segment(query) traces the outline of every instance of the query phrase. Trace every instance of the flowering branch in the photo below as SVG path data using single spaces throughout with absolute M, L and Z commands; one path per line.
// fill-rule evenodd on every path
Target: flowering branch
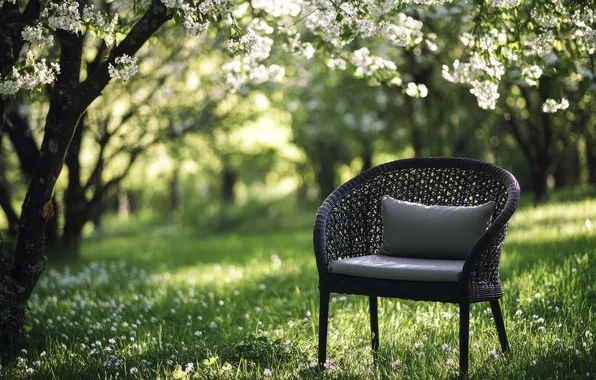
M 157 30 L 167 21 L 172 18 L 172 14 L 168 14 L 167 9 L 159 0 L 152 0 L 151 6 L 134 26 L 121 43 L 112 49 L 107 59 L 81 83 L 74 90 L 78 95 L 80 99 L 81 105 L 85 108 L 96 98 L 101 94 L 101 92 L 109 82 L 111 78 L 110 73 L 110 66 L 117 65 L 116 59 L 123 56 L 127 56 L 132 57 Z

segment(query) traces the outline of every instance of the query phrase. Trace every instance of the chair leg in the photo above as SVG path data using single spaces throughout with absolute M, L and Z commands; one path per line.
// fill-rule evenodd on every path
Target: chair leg
M 379 346 L 378 311 L 378 302 L 377 297 L 371 296 L 369 297 L 370 305 L 370 314 L 371 336 L 372 345 L 373 353 L 377 351 Z
M 503 318 L 500 306 L 498 299 L 494 300 L 491 300 L 490 303 L 500 342 L 503 352 L 507 351 L 509 348 L 508 340 L 507 337 Z
M 320 370 L 324 369 L 324 367 L 326 360 L 327 330 L 328 330 L 328 320 L 329 302 L 330 294 L 327 290 L 320 288 L 320 304 L 319 327 L 319 341 L 318 362 Z
M 469 321 L 470 305 L 469 301 L 466 300 L 459 303 L 460 313 L 460 329 L 459 333 L 460 343 L 460 369 L 461 375 L 467 374 L 468 370 L 468 362 L 469 328 Z

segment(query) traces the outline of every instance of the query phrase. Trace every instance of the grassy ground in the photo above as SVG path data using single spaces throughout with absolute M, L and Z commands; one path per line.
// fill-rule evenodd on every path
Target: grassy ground
M 317 273 L 313 254 L 310 225 L 292 226 L 273 233 L 249 233 L 203 236 L 166 228 L 86 242 L 81 263 L 51 266 L 41 279 L 30 304 L 29 325 L 31 339 L 15 363 L 2 365 L 0 376 L 13 379 L 26 378 L 96 379 L 119 378 L 182 378 L 188 373 L 195 378 L 412 378 L 448 378 L 457 376 L 457 308 L 453 305 L 414 302 L 386 299 L 380 301 L 380 349 L 378 363 L 373 363 L 369 343 L 368 306 L 365 297 L 332 297 L 329 345 L 330 369 L 322 375 L 310 366 L 316 359 L 316 334 L 318 319 Z M 521 209 L 514 218 L 503 252 L 501 275 L 505 293 L 502 304 L 511 346 L 509 354 L 502 355 L 487 303 L 472 306 L 470 350 L 471 378 L 583 378 L 596 376 L 596 286 L 596 199 Z

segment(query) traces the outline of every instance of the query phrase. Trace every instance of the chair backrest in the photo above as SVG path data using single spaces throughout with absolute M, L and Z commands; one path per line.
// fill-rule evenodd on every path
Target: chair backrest
M 508 203 L 515 202 L 515 207 L 506 207 L 513 210 L 517 207 L 519 187 L 514 177 L 507 171 L 490 164 L 475 160 L 456 158 L 417 158 L 390 162 L 373 168 L 359 175 L 338 188 L 328 197 L 320 208 L 316 218 L 314 235 L 315 251 L 320 273 L 326 272 L 326 267 L 332 260 L 374 254 L 381 247 L 383 229 L 380 198 L 385 194 L 397 199 L 431 205 L 465 206 L 477 205 L 490 201 L 495 201 L 495 210 L 492 217 L 493 223 L 502 213 Z M 504 215 L 503 225 L 507 222 L 511 215 Z

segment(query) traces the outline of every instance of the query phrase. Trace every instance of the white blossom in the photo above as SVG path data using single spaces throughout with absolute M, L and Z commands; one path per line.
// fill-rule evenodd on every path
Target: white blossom
M 429 5 L 441 5 L 446 3 L 450 3 L 453 1 L 451 0 L 403 0 L 403 3 L 410 4 Z
M 28 54 L 26 62 L 30 64 L 26 66 L 19 71 L 16 67 L 13 67 L 11 73 L 4 78 L 0 77 L 0 95 L 7 96 L 12 96 L 22 89 L 29 90 L 36 88 L 41 85 L 53 83 L 60 72 L 60 68 L 58 64 L 53 62 L 48 65 L 45 58 L 38 61 L 36 61 L 32 54 Z
M 78 8 L 78 3 L 74 2 L 70 3 L 66 2 L 60 3 L 49 3 L 40 14 L 40 18 L 46 21 L 48 26 L 53 30 L 64 30 L 73 33 L 77 33 L 81 31 L 82 25 L 82 20 Z
M 555 15 L 551 14 L 540 14 L 538 10 L 536 8 L 531 10 L 530 14 L 534 22 L 536 23 L 543 28 L 555 28 L 558 24 L 558 19 Z
M 162 2 L 167 8 L 178 9 L 185 11 L 189 11 L 191 9 L 189 4 L 184 0 L 161 0 Z
M 492 0 L 490 4 L 491 4 L 492 7 L 506 8 L 507 7 L 515 7 L 519 5 L 520 1 L 521 0 Z
M 351 57 L 351 61 L 356 67 L 355 75 L 358 77 L 369 77 L 377 71 L 382 70 L 396 71 L 397 67 L 392 61 L 376 56 L 371 55 L 369 49 L 365 47 L 353 52 Z
M 194 17 L 191 14 L 187 13 L 184 20 L 184 27 L 186 30 L 188 35 L 193 37 L 201 35 L 206 33 L 210 24 L 209 19 L 201 23 Z
M 541 34 L 534 38 L 527 38 L 524 42 L 525 47 L 526 45 L 525 55 L 530 56 L 536 56 L 543 57 L 547 55 L 552 52 L 554 40 L 553 32 L 549 31 Z
M 105 14 L 99 10 L 95 9 L 94 5 L 87 5 L 83 10 L 82 20 L 88 24 L 93 25 L 102 37 L 105 42 L 107 46 L 111 46 L 115 42 L 114 34 L 118 21 L 118 13 L 114 13 L 113 17 L 111 19 Z
M 231 38 L 228 42 L 228 50 L 231 55 L 235 55 L 239 53 L 253 53 L 254 48 L 259 48 L 258 44 L 266 39 L 264 38 L 260 38 L 257 34 L 253 29 L 248 29 L 239 39 Z M 269 54 L 271 43 L 267 52 L 267 57 Z
M 21 34 L 24 40 L 29 42 L 33 44 L 39 45 L 41 47 L 47 46 L 49 47 L 53 46 L 53 36 L 49 35 L 46 37 L 43 36 L 43 30 L 40 24 L 33 26 L 28 26 L 30 25 L 25 26 Z
M 399 13 L 397 16 L 397 23 L 393 23 L 382 21 L 379 26 L 381 36 L 387 40 L 398 46 L 406 46 L 412 42 L 415 43 L 419 43 L 422 39 L 422 35 L 421 31 L 423 23 L 408 16 L 403 13 Z
M 292 0 L 252 0 L 252 7 L 256 9 L 262 9 L 267 13 L 274 17 L 289 16 L 295 17 L 299 15 L 301 11 L 301 2 Z
M 542 106 L 542 111 L 545 113 L 554 113 L 560 110 L 564 110 L 568 108 L 569 106 L 569 102 L 567 99 L 563 98 L 559 101 L 552 99 L 548 98 L 546 100 Z
M 495 109 L 497 99 L 501 96 L 498 92 L 498 84 L 488 80 L 482 81 L 472 81 L 472 89 L 469 91 L 476 96 L 479 107 L 483 109 Z
M 343 71 L 346 70 L 346 62 L 344 59 L 340 58 L 332 58 L 328 61 L 327 65 L 330 69 L 331 68 L 337 67 L 338 69 Z
M 231 40 L 228 47 L 230 51 L 241 49 L 239 44 L 251 44 L 250 49 L 250 53 L 237 55 L 234 59 L 222 65 L 222 71 L 229 91 L 234 92 L 238 91 L 241 87 L 248 83 L 260 84 L 268 81 L 277 82 L 281 81 L 285 75 L 285 68 L 275 64 L 267 66 L 261 62 L 269 57 L 274 42 L 271 38 L 258 35 L 253 29 L 249 29 L 246 38 L 242 37 L 237 41 Z M 230 43 L 235 45 L 231 47 Z M 314 53 L 314 47 L 311 52 Z
M 121 79 L 125 81 L 129 80 L 133 76 L 138 72 L 137 57 L 133 57 L 126 55 L 122 55 L 121 57 L 117 57 L 115 61 L 116 65 L 115 67 L 110 63 L 108 67 L 110 77 L 114 79 Z
M 358 20 L 356 21 L 355 30 L 362 38 L 368 38 L 374 35 L 377 31 L 376 26 L 372 20 L 368 19 L 361 19 L 363 20 Z
M 311 43 L 309 42 L 302 44 L 302 50 L 305 58 L 309 60 L 310 59 L 312 58 L 315 52 L 315 50 Z
M 217 12 L 221 14 L 228 14 L 231 10 L 231 5 L 228 0 L 205 0 L 198 2 L 198 10 L 200 13 L 205 15 L 212 12 Z
M 540 78 L 543 72 L 542 68 L 536 65 L 532 65 L 532 66 L 525 67 L 522 71 L 522 77 L 529 86 L 534 86 L 537 84 L 536 80 Z

